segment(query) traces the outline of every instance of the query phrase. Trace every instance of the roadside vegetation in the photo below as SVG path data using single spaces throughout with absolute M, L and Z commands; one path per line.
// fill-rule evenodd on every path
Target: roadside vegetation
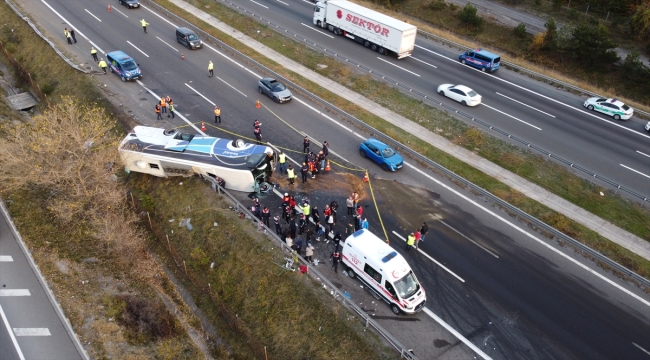
M 446 113 L 405 95 L 368 75 L 357 73 L 345 65 L 295 42 L 256 22 L 210 0 L 186 0 L 190 3 L 276 51 L 404 116 L 462 146 L 529 180 L 646 240 L 650 240 L 650 212 L 639 204 L 625 199 L 598 185 L 582 179 L 557 164 L 491 136 L 452 117 Z M 442 151 L 427 144 L 398 128 L 294 73 L 270 61 L 264 57 L 165 0 L 159 0 L 160 4 L 202 28 L 216 37 L 324 99 L 426 156 L 561 231 L 571 236 L 646 277 L 650 277 L 650 262 L 608 240 L 570 219 L 540 204 Z M 600 196 L 601 191 L 607 195 Z

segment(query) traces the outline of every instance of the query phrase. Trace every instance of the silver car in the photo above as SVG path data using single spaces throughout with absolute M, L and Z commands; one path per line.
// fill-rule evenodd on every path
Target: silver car
M 271 98 L 274 102 L 278 103 L 282 103 L 290 101 L 292 97 L 291 91 L 287 89 L 285 85 L 276 80 L 272 78 L 262 78 L 258 84 L 258 90 L 260 94 L 265 94 Z

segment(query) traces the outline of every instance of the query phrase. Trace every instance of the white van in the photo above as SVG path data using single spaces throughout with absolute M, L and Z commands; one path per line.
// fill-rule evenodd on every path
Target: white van
M 412 314 L 422 310 L 426 301 L 425 292 L 404 258 L 385 242 L 367 230 L 361 228 L 346 239 L 342 251 L 342 262 L 346 267 L 350 278 L 357 278 L 362 282 L 374 293 L 388 303 L 395 314 L 402 312 Z

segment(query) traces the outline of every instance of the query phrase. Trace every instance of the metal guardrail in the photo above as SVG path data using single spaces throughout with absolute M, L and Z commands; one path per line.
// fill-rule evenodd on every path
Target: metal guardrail
M 571 245 L 582 253 L 599 261 L 614 271 L 642 286 L 650 288 L 650 280 L 643 277 L 584 244 L 563 233 L 485 190 L 451 171 L 443 166 L 411 149 L 405 145 L 393 139 L 350 114 L 339 109 L 334 105 L 322 99 L 270 69 L 200 29 L 193 24 L 172 13 L 150 0 L 146 0 L 161 12 L 193 29 L 198 33 L 202 34 L 205 40 L 209 40 L 219 47 L 228 51 L 242 60 L 283 81 L 294 89 L 309 97 L 313 101 L 328 109 L 334 114 L 338 114 L 395 147 L 407 152 L 411 157 L 430 166 L 451 179 L 466 186 L 476 193 L 481 195 L 511 213 L 526 221 L 534 228 L 552 235 L 554 239 L 563 241 Z M 584 171 L 589 171 L 567 161 L 572 168 Z M 540 151 L 545 151 L 529 143 L 523 142 L 530 148 Z M 549 152 L 545 152 L 550 159 L 562 159 Z M 599 180 L 608 181 L 595 173 L 587 172 Z M 508 134 L 508 137 L 518 141 L 524 141 Z M 452 107 L 439 103 L 443 106 L 453 109 L 458 113 L 463 114 Z M 643 197 L 643 201 L 649 201 L 647 197 Z M 476 123 L 481 120 L 472 118 Z M 351 61 L 346 61 L 354 64 L 359 65 Z
M 360 318 L 364 321 L 366 327 L 371 327 L 375 330 L 396 349 L 400 352 L 400 358 L 405 358 L 411 360 L 417 360 L 414 354 L 410 353 L 403 345 L 375 321 L 367 312 L 362 309 L 353 301 L 345 296 L 343 292 L 332 283 L 315 267 L 308 262 L 300 255 L 296 255 L 302 265 L 306 266 L 308 269 L 307 273 L 312 273 L 325 285 L 334 292 L 333 296 L 335 300 L 341 301 L 346 306 L 354 312 Z M 246 214 L 253 222 L 257 222 L 259 228 L 263 229 L 268 237 L 284 250 L 291 254 L 293 251 L 275 232 L 263 223 L 232 195 L 222 187 L 218 183 L 215 179 L 201 175 L 204 180 L 209 182 L 215 192 L 226 195 L 230 201 L 234 202 L 236 211 Z

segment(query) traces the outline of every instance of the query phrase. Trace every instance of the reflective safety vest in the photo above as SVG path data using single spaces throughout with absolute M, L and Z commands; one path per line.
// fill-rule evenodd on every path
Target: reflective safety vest
M 291 179 L 296 177 L 294 170 L 294 169 L 290 168 L 292 169 L 287 169 L 288 178 Z
M 161 98 L 160 101 L 160 105 L 163 107 L 167 106 L 166 105 L 166 100 L 163 98 Z
M 284 153 L 279 155 L 279 162 L 280 164 L 284 164 L 286 161 L 286 153 L 285 155 Z
M 148 25 L 148 24 L 143 18 L 141 21 L 141 25 L 144 27 Z
M 305 204 L 302 208 L 303 212 L 305 215 L 305 216 L 309 216 L 310 214 L 310 206 L 309 204 Z
M 170 112 L 174 112 L 174 107 L 173 103 L 170 103 L 169 106 L 169 110 Z
M 155 112 L 158 113 L 161 111 L 161 108 L 159 104 L 157 104 L 155 108 Z
M 101 68 L 106 68 L 107 66 L 106 62 L 103 60 L 101 60 L 98 65 Z
M 215 116 L 220 116 L 221 111 L 220 108 L 219 109 L 218 107 L 214 109 L 214 112 Z
M 213 64 L 211 61 L 208 66 L 208 70 L 213 70 Z
M 407 245 L 409 246 L 413 246 L 415 242 L 415 236 L 413 235 L 409 235 L 407 239 Z
M 91 50 L 91 55 L 97 54 L 97 50 L 93 48 Z

